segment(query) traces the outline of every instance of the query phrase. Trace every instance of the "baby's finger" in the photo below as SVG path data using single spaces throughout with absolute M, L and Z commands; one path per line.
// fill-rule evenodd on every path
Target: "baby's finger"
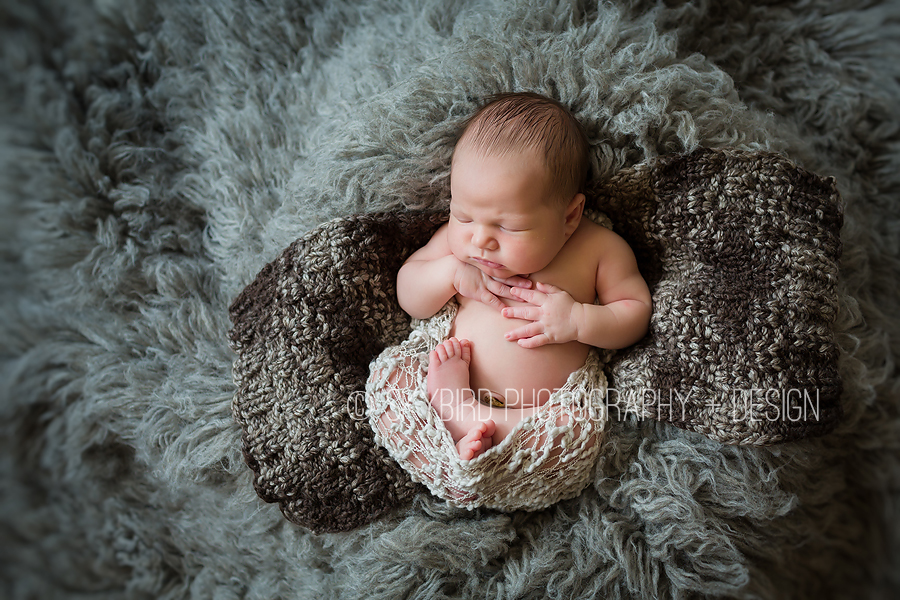
M 531 289 L 516 287 L 510 289 L 511 293 L 515 299 L 521 300 L 538 306 L 542 305 L 547 296 L 545 293 Z
M 541 282 L 536 282 L 536 289 L 541 292 L 547 294 L 551 294 L 556 293 L 562 291 L 561 289 L 554 285 Z
M 486 285 L 489 291 L 497 296 L 513 299 L 517 298 L 511 294 L 511 287 L 500 280 L 491 278 L 486 281 Z
M 512 287 L 518 287 L 531 288 L 533 284 L 532 280 L 525 277 L 519 276 L 514 276 L 512 277 L 503 279 L 501 278 L 494 278 L 495 280 L 505 284 Z
M 540 333 L 540 334 L 527 338 L 519 339 L 517 342 L 520 347 L 531 349 L 536 348 L 548 344 L 550 340 L 549 336 L 545 333 Z
M 494 308 L 498 310 L 502 310 L 505 306 L 496 296 L 487 289 L 484 289 L 481 294 L 479 300 L 484 304 Z
M 536 321 L 540 319 L 542 315 L 542 311 L 536 307 L 507 307 L 502 310 L 502 316 L 509 318 L 515 318 L 533 321 Z
M 511 330 L 505 334 L 505 338 L 510 341 L 519 341 L 536 336 L 542 333 L 543 329 L 543 325 L 537 322 L 533 322 Z

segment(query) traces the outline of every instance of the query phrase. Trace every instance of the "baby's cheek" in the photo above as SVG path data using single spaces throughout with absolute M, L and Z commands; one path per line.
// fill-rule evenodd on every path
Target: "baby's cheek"
M 551 261 L 553 256 L 540 251 L 539 239 L 532 244 L 522 248 L 518 251 L 520 263 L 522 264 L 524 273 L 531 274 L 535 273 L 545 268 Z
M 454 257 L 463 262 L 465 262 L 468 257 L 464 250 L 464 245 L 460 243 L 456 242 L 451 238 L 449 241 L 450 250 Z

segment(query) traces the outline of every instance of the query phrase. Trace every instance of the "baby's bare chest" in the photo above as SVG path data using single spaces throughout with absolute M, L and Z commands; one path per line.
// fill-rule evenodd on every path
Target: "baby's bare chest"
M 542 404 L 550 393 L 536 393 L 540 390 L 555 390 L 562 386 L 570 374 L 583 365 L 589 349 L 586 345 L 574 341 L 562 344 L 550 344 L 533 349 L 524 348 L 505 338 L 505 333 L 530 322 L 525 320 L 504 317 L 500 311 L 475 300 L 459 298 L 460 306 L 450 334 L 471 341 L 473 350 L 470 368 L 471 384 L 474 389 L 484 388 L 509 397 L 503 390 L 516 389 L 526 405 Z M 547 283 L 565 290 L 578 302 L 593 303 L 596 297 L 595 282 L 596 265 L 592 268 L 559 262 L 531 276 L 533 281 Z M 518 304 L 512 300 L 504 300 L 510 307 Z
M 596 287 L 598 267 L 598 261 L 597 257 L 585 252 L 580 252 L 578 247 L 564 247 L 549 265 L 537 273 L 531 274 L 529 278 L 535 283 L 539 282 L 555 286 L 569 293 L 575 301 L 583 303 L 593 303 L 596 298 Z
M 461 339 L 468 339 L 472 346 L 472 356 L 470 366 L 470 386 L 475 390 L 487 390 L 506 399 L 507 405 L 513 408 L 520 401 L 520 406 L 531 406 L 540 405 L 548 399 L 551 392 L 563 386 L 569 375 L 583 365 L 589 349 L 586 345 L 574 341 L 562 344 L 550 344 L 532 349 L 524 348 L 505 338 L 505 333 L 528 323 L 528 321 L 504 317 L 500 311 L 474 300 L 464 300 L 460 305 L 450 333 Z

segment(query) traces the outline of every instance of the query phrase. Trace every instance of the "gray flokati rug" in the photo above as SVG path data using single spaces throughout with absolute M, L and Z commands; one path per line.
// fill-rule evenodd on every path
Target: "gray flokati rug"
M 898 594 L 900 386 L 894 358 L 900 351 L 900 246 L 900 4 L 886 1 L 710 2 L 484 2 L 407 0 L 358 3 L 281 1 L 43 2 L 7 1 L 0 5 L 0 274 L 0 357 L 0 596 L 7 598 L 586 598 L 723 596 L 764 598 L 887 597 Z M 593 177 L 601 178 L 650 157 L 705 146 L 776 150 L 819 174 L 835 176 L 846 204 L 839 321 L 845 416 L 836 433 L 821 439 L 764 449 L 725 446 L 662 424 L 628 421 L 612 427 L 597 480 L 578 498 L 534 514 L 452 510 L 428 496 L 358 532 L 313 536 L 255 497 L 230 411 L 232 394 L 227 305 L 265 263 L 301 234 L 328 218 L 366 210 L 436 206 L 446 195 L 451 136 L 460 122 L 487 93 L 521 88 L 544 92 L 570 105 L 587 126 L 594 148 Z

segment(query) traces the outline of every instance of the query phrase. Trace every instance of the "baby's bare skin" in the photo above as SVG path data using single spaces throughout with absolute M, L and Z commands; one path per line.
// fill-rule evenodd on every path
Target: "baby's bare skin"
M 507 436 L 516 424 L 548 400 L 552 392 L 563 386 L 570 374 L 583 365 L 590 347 L 576 340 L 559 344 L 548 344 L 535 348 L 525 348 L 505 335 L 531 322 L 526 320 L 507 317 L 501 311 L 482 302 L 456 294 L 459 308 L 450 332 L 451 337 L 430 354 L 428 378 L 429 397 L 457 444 L 462 459 L 473 458 Z M 547 283 L 566 290 L 575 301 L 593 304 L 596 298 L 595 282 L 605 230 L 584 219 L 548 266 L 528 278 L 533 282 Z M 504 408 L 489 407 L 476 401 L 475 394 L 483 397 L 487 392 L 504 402 Z M 510 292 L 500 296 L 501 303 L 510 307 L 528 306 Z M 488 422 L 488 434 L 482 426 Z
M 530 323 L 526 320 L 508 317 L 501 312 L 479 301 L 457 295 L 459 308 L 449 335 L 470 341 L 474 349 L 470 369 L 471 387 L 475 390 L 488 390 L 502 399 L 507 408 L 522 408 L 540 406 L 549 398 L 551 393 L 562 386 L 570 374 L 583 365 L 590 347 L 576 340 L 557 344 L 548 344 L 535 348 L 527 348 L 505 337 L 507 333 Z M 603 235 L 594 223 L 584 220 L 562 249 L 545 269 L 530 276 L 530 281 L 551 284 L 565 290 L 578 302 L 593 304 L 596 298 L 595 281 L 599 256 L 595 256 L 598 250 L 597 239 Z M 511 291 L 508 296 L 501 296 L 500 300 L 507 306 L 518 307 L 527 306 L 521 300 L 514 298 Z
M 429 354 L 428 390 L 431 401 L 457 445 L 461 458 L 473 458 L 506 437 L 518 423 L 535 412 L 585 361 L 590 347 L 621 348 L 636 342 L 646 332 L 650 311 L 650 296 L 629 246 L 617 235 L 581 217 L 586 197 L 579 192 L 563 204 L 549 187 L 542 159 L 531 153 L 481 156 L 459 143 L 452 164 L 450 222 L 439 229 L 425 246 L 408 258 L 398 274 L 398 299 L 406 312 L 416 318 L 430 318 L 454 295 L 460 306 L 450 332 L 452 337 Z M 486 390 L 504 401 L 503 409 L 475 402 L 473 391 Z
M 515 426 L 547 401 L 553 392 L 563 386 L 570 374 L 580 368 L 585 362 L 590 346 L 576 340 L 527 348 L 508 338 L 507 334 L 527 325 L 532 321 L 504 316 L 504 312 L 479 301 L 456 294 L 459 310 L 450 331 L 451 337 L 429 354 L 428 387 L 429 398 L 456 443 L 461 459 L 474 458 L 507 436 Z M 576 302 L 593 304 L 597 297 L 595 278 L 606 249 L 609 260 L 609 231 L 584 219 L 548 266 L 530 277 L 528 281 L 551 285 L 566 290 Z M 512 289 L 499 297 L 504 306 L 521 309 L 530 305 L 515 297 L 516 293 Z M 488 393 L 503 401 L 504 408 L 488 406 L 477 401 L 476 396 L 483 397 Z
M 497 432 L 496 422 L 487 415 L 483 415 L 474 399 L 470 384 L 471 345 L 468 340 L 462 340 L 452 337 L 436 347 L 429 355 L 429 370 L 427 380 L 427 391 L 432 403 L 436 408 L 454 440 L 458 440 L 457 449 L 462 460 L 468 460 L 490 448 L 492 444 L 492 438 Z M 459 413 L 454 417 L 454 411 Z

